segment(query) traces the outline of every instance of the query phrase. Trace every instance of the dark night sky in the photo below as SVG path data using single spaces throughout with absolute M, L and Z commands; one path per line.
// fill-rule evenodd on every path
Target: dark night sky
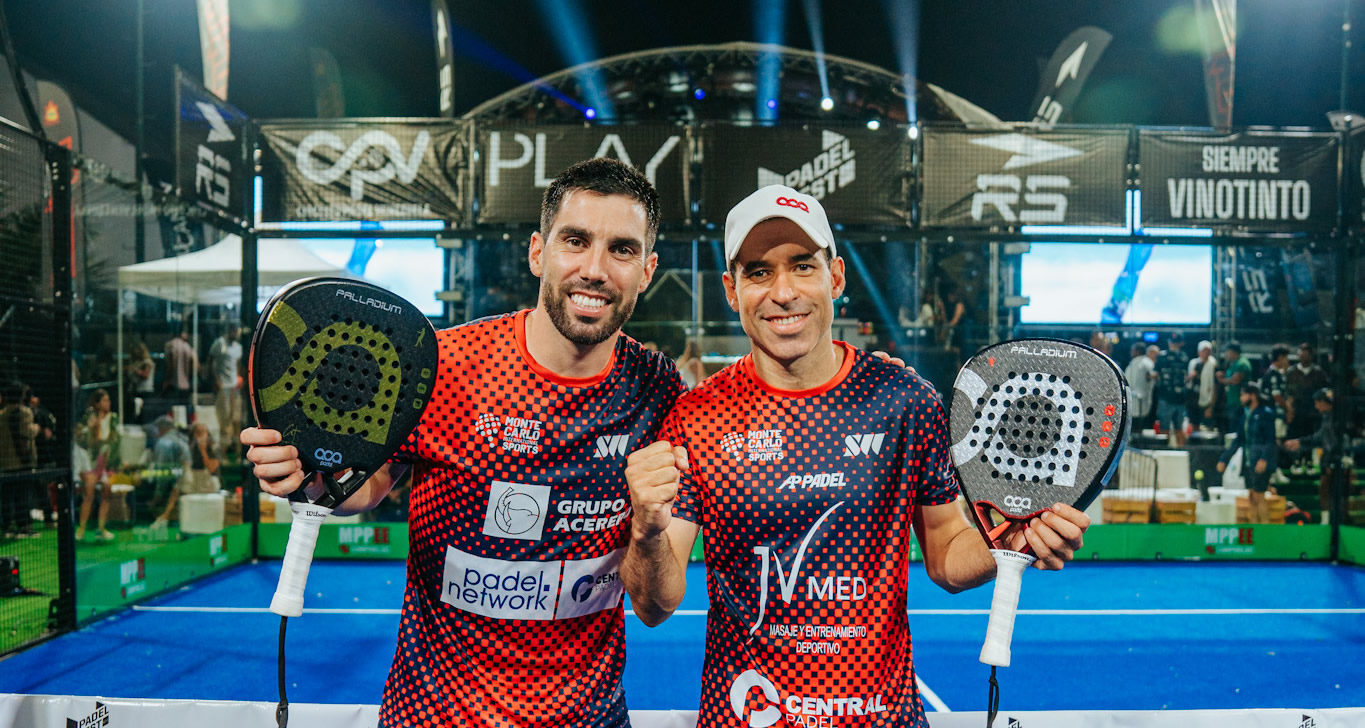
M 1024 118 L 1038 82 L 1040 63 L 1072 29 L 1094 23 L 1116 37 L 1093 73 L 1075 110 L 1077 123 L 1207 124 L 1200 56 L 1176 43 L 1192 20 L 1192 0 L 922 0 L 919 77 L 950 89 L 1006 119 Z M 425 0 L 232 0 L 232 58 L 229 100 L 257 119 L 314 116 L 306 47 L 325 46 L 339 59 L 349 116 L 435 116 L 436 76 L 429 5 Z M 1325 126 L 1324 112 L 1338 107 L 1342 0 L 1241 0 L 1235 123 Z M 64 84 L 78 103 L 130 138 L 133 130 L 134 0 L 10 0 L 4 2 L 18 56 L 28 71 Z M 484 1 L 448 0 L 456 29 L 456 108 L 459 113 L 526 80 L 570 65 L 559 51 L 540 3 L 523 0 Z M 640 0 L 576 0 L 587 12 L 598 57 L 656 47 L 757 39 L 751 3 L 698 1 L 663 3 Z M 172 63 L 198 73 L 199 53 L 193 0 L 147 0 L 148 111 L 153 129 L 169 115 Z M 826 51 L 896 70 L 895 49 L 883 3 L 876 0 L 822 2 Z M 787 0 L 785 45 L 812 48 L 801 1 Z M 1365 109 L 1365 55 L 1357 44 L 1351 57 L 1352 105 Z M 516 78 L 493 58 L 496 53 L 525 69 L 529 78 Z M 1358 26 L 1365 22 L 1365 0 L 1352 0 Z

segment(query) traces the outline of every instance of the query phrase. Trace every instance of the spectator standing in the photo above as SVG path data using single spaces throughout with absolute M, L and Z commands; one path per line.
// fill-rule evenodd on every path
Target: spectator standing
M 242 428 L 242 404 L 240 367 L 243 351 L 240 341 L 241 327 L 233 323 L 212 345 L 208 357 L 209 369 L 212 374 L 216 391 L 215 407 L 219 425 L 219 441 L 226 443 L 233 441 Z
M 1225 405 L 1226 411 L 1225 432 L 1236 433 L 1240 431 L 1242 422 L 1243 408 L 1241 401 L 1241 389 L 1252 379 L 1252 368 L 1248 359 L 1243 355 L 1240 343 L 1234 341 L 1227 344 L 1224 351 L 1224 359 L 1227 370 L 1216 372 L 1216 378 L 1219 384 L 1225 387 Z
M 1185 413 L 1185 377 L 1188 367 L 1188 360 L 1183 351 L 1184 336 L 1179 332 L 1173 332 L 1170 337 L 1167 350 L 1160 353 L 1156 362 L 1156 371 L 1158 376 L 1156 397 L 1157 411 L 1157 421 L 1169 428 L 1175 433 L 1175 442 L 1178 447 L 1183 447 L 1187 439 L 1184 427 Z

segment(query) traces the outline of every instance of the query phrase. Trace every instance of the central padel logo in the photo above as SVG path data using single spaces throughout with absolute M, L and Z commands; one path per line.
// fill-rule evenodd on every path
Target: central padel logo
M 771 681 L 754 669 L 749 669 L 737 676 L 729 691 L 729 701 L 733 711 L 738 719 L 745 722 L 752 728 L 767 728 L 781 721 L 782 714 L 778 705 L 780 701 L 778 691 Z M 769 705 L 761 709 L 754 709 L 746 716 L 745 711 L 749 693 L 753 688 L 758 688 Z
M 78 720 L 68 718 L 66 721 L 66 728 L 94 728 L 97 726 L 110 726 L 110 717 L 108 705 L 96 701 L 94 712 L 87 716 Z
M 886 433 L 872 433 L 870 434 L 855 434 L 845 436 L 844 457 L 854 457 L 865 455 L 879 454 Z
M 609 436 L 600 436 L 596 438 L 596 447 L 593 458 L 609 458 L 627 455 L 629 445 L 630 435 L 613 435 Z
M 774 683 L 756 670 L 750 669 L 737 675 L 728 692 L 729 704 L 738 719 L 752 728 L 767 728 L 781 721 L 785 712 L 788 723 L 806 726 L 819 726 L 838 725 L 829 717 L 866 716 L 889 712 L 881 694 L 833 698 L 804 696 L 790 693 L 784 699 Z M 752 708 L 750 697 L 754 688 L 760 692 Z
M 548 513 L 551 487 L 545 486 L 494 481 L 491 487 L 483 530 L 484 534 L 488 536 L 536 541 L 542 538 L 545 521 Z

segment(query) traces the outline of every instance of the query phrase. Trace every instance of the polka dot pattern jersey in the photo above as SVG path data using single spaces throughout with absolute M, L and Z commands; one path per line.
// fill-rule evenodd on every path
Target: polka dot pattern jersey
M 825 386 L 800 392 L 780 391 L 760 381 L 748 356 L 684 395 L 664 424 L 663 438 L 688 448 L 690 470 L 684 474 L 674 514 L 703 527 L 710 601 L 699 722 L 700 728 L 759 728 L 770 725 L 839 728 L 846 726 L 927 726 L 912 668 L 906 592 L 912 513 L 917 506 L 952 503 L 958 495 L 942 405 L 930 386 L 911 373 L 836 341 L 845 354 L 839 373 Z
M 662 421 L 684 387 L 672 362 L 623 335 L 618 338 L 610 364 L 594 378 L 563 379 L 534 361 L 525 348 L 525 311 L 439 331 L 440 366 L 431 404 L 395 461 L 413 463 L 408 574 L 396 651 L 380 710 L 380 725 L 389 728 L 619 727 L 629 723 L 621 681 L 624 659 L 623 589 L 617 572 L 629 538 L 629 495 L 623 472 L 628 453 L 655 440 Z

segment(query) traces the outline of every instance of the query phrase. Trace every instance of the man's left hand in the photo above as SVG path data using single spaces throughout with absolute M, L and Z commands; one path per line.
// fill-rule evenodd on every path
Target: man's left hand
M 1043 570 L 1060 570 L 1083 545 L 1083 535 L 1090 525 L 1090 518 L 1084 513 L 1068 505 L 1057 503 L 1049 510 L 1025 524 L 1016 524 L 1005 541 L 1011 549 L 1018 550 L 1027 544 L 1037 558 L 1033 567 Z

